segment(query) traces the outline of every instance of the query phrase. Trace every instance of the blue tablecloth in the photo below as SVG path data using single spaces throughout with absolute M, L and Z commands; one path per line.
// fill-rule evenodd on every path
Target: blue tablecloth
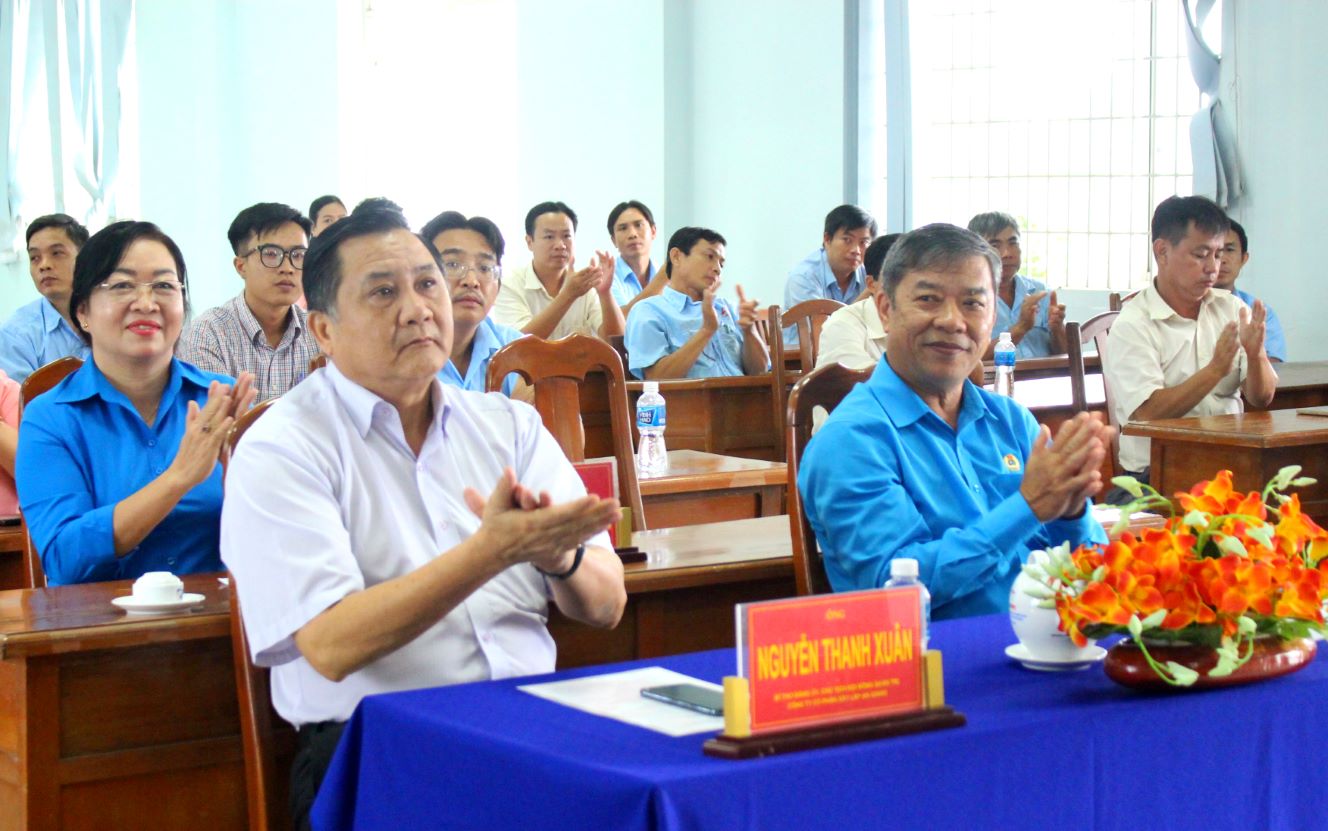
M 935 623 L 931 643 L 944 652 L 948 703 L 968 716 L 967 727 L 754 760 L 724 761 L 702 755 L 703 735 L 675 738 L 576 711 L 516 690 L 530 678 L 370 697 L 362 703 L 348 727 L 315 807 L 315 828 L 331 829 L 820 829 L 1064 828 L 1069 829 L 1307 829 L 1328 827 L 1328 793 L 1321 774 L 1328 723 L 1328 659 L 1289 677 L 1228 690 L 1145 695 L 1115 686 L 1098 667 L 1082 672 L 1046 674 L 1025 670 L 1002 655 L 1013 639 L 1007 619 L 997 616 Z M 736 670 L 731 649 L 557 673 L 549 678 L 567 678 L 656 664 L 714 682 Z

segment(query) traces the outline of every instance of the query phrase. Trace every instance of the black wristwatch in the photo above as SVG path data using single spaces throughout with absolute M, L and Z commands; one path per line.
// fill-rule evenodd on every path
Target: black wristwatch
M 578 569 L 583 559 L 586 549 L 584 541 L 576 549 L 573 562 L 570 568 L 564 572 L 560 573 L 554 573 L 548 572 L 536 566 L 536 570 L 546 577 L 561 580 L 565 580 L 571 577 Z

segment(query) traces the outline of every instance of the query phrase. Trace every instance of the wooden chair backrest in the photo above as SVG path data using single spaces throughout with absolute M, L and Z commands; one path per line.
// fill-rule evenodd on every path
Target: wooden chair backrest
M 820 298 L 801 302 L 785 311 L 775 304 L 769 307 L 765 318 L 771 353 L 774 416 L 777 435 L 775 444 L 777 461 L 783 461 L 786 450 L 785 435 L 787 431 L 786 413 L 790 386 L 813 369 L 819 352 L 819 339 L 825 320 L 845 304 L 829 299 Z M 788 352 L 784 337 L 784 329 L 795 325 L 798 333 L 798 370 L 789 369 Z
M 83 363 L 81 359 L 73 357 L 64 357 L 42 366 L 32 372 L 23 382 L 20 389 L 20 420 L 22 410 L 37 396 L 50 390 L 66 377 L 81 367 Z M 25 521 L 24 568 L 28 588 L 46 588 L 47 581 L 40 555 L 33 542 L 30 530 Z
M 1108 331 L 1118 315 L 1119 311 L 1109 311 L 1097 315 L 1082 323 L 1072 322 L 1066 324 L 1066 342 L 1068 371 L 1071 385 L 1072 407 L 1075 413 L 1082 412 L 1088 408 L 1085 389 L 1085 377 L 1086 373 L 1083 356 L 1083 345 L 1095 341 L 1097 334 Z
M 326 366 L 327 362 L 327 358 L 325 354 L 319 353 L 309 361 L 307 372 L 311 374 L 317 370 Z
M 235 677 L 244 756 L 248 826 L 251 831 L 271 831 L 290 828 L 291 820 L 288 803 L 289 781 L 289 765 L 282 766 L 278 760 L 290 760 L 294 754 L 294 733 L 278 716 L 272 706 L 268 669 L 252 664 L 238 598 L 238 588 L 232 575 L 230 584 L 231 634 Z M 223 443 L 220 459 L 226 471 L 240 439 L 249 428 L 278 399 L 270 399 L 253 407 L 236 421 Z
M 788 406 L 787 457 L 788 484 L 787 489 L 788 511 L 792 539 L 796 586 L 799 595 L 827 593 L 832 590 L 824 568 L 821 552 L 813 530 L 804 510 L 797 484 L 801 455 L 812 435 L 814 409 L 819 406 L 831 412 L 855 386 L 869 378 L 874 368 L 855 370 L 836 363 L 812 371 L 797 382 L 790 393 Z
M 536 408 L 544 424 L 572 462 L 584 461 L 586 440 L 581 408 L 582 388 L 585 384 L 603 383 L 606 387 L 613 452 L 617 462 L 619 494 L 622 504 L 631 509 L 633 529 L 646 530 L 645 518 L 632 445 L 632 423 L 629 413 L 624 364 L 618 351 L 600 338 L 584 335 L 573 335 L 553 342 L 529 335 L 511 342 L 493 354 L 488 367 L 487 386 L 490 391 L 500 390 L 504 377 L 515 372 L 533 387 Z

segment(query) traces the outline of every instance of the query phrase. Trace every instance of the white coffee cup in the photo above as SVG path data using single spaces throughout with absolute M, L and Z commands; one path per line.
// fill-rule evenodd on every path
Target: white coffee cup
M 1060 631 L 1058 614 L 1054 608 L 1041 608 L 1039 599 L 1028 594 L 1027 589 L 1040 585 L 1036 580 L 1021 572 L 1012 586 L 1009 599 L 1009 611 L 1011 624 L 1017 638 L 1032 658 L 1050 662 L 1069 662 L 1085 659 L 1090 653 L 1093 641 L 1084 647 L 1077 647 L 1065 632 Z
M 145 573 L 136 580 L 133 585 L 133 596 L 136 601 L 147 603 L 168 603 L 181 600 L 183 595 L 183 583 L 178 577 L 169 572 L 160 571 Z

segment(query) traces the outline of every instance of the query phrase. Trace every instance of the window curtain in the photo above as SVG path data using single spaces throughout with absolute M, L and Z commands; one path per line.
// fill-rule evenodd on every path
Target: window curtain
M 45 11 L 47 96 L 52 113 L 52 160 L 55 176 L 56 204 L 62 208 L 65 201 L 65 171 L 71 169 L 79 185 L 91 200 L 83 220 L 100 225 L 113 211 L 113 196 L 119 170 L 122 102 L 121 76 L 132 22 L 133 0 L 54 0 L 43 4 Z M 73 151 L 68 164 L 63 157 L 66 150 Z M 62 95 L 67 97 L 68 111 L 63 105 Z M 59 116 L 69 112 L 68 119 Z
M 25 114 L 25 104 L 35 92 L 42 50 L 29 48 L 36 40 L 38 21 L 32 19 L 30 0 L 0 0 L 0 90 L 3 94 L 0 104 L 0 186 L 4 187 L 0 199 L 0 261 L 11 262 L 16 260 L 22 233 L 24 196 L 20 180 L 21 141 Z
M 1229 208 L 1244 194 L 1244 187 L 1234 134 L 1225 117 L 1219 95 L 1220 57 L 1205 42 L 1201 33 L 1204 22 L 1213 9 L 1216 0 L 1181 0 L 1185 12 L 1187 49 L 1190 66 L 1195 82 L 1208 101 L 1191 119 L 1190 132 L 1193 167 L 1193 188 L 1195 193 L 1210 197 L 1223 208 Z

